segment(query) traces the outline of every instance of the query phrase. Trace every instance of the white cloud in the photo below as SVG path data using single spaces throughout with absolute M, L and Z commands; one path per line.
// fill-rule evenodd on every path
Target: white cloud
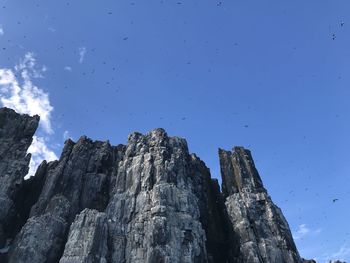
M 33 84 L 33 79 L 43 77 L 43 73 L 47 70 L 46 66 L 41 67 L 40 69 L 36 66 L 37 62 L 33 53 L 28 52 L 20 62 L 12 69 L 4 68 L 0 68 L 0 101 L 3 106 L 11 108 L 20 113 L 25 113 L 31 115 L 40 115 L 40 127 L 46 136 L 44 137 L 40 137 L 34 136 L 32 145 L 29 147 L 28 152 L 32 153 L 32 156 L 30 164 L 30 170 L 27 176 L 34 175 L 36 168 L 41 162 L 45 158 L 48 162 L 57 158 L 56 154 L 47 146 L 48 136 L 53 133 L 51 122 L 51 114 L 53 110 L 49 98 L 49 94 Z
M 307 236 L 313 235 L 311 236 L 313 236 L 317 235 L 321 233 L 322 229 L 318 228 L 320 229 L 313 230 L 307 227 L 306 224 L 300 224 L 295 232 L 293 232 L 293 237 L 295 240 L 302 239 Z
M 31 161 L 29 167 L 29 171 L 26 177 L 28 178 L 29 177 L 34 175 L 36 171 L 37 168 L 43 160 L 46 160 L 47 162 L 55 160 L 59 159 L 58 158 L 56 154 L 48 148 L 46 139 L 43 137 L 33 136 L 33 141 L 31 145 L 28 150 L 28 153 L 31 153 L 32 155 Z
M 40 71 L 35 68 L 36 62 L 33 53 L 27 53 L 24 58 L 19 64 L 15 66 L 15 71 L 8 69 L 0 69 L 0 100 L 4 107 L 5 106 L 11 108 L 20 113 L 26 113 L 30 115 L 38 114 L 40 117 L 40 122 L 46 133 L 50 134 L 54 133 L 51 126 L 51 112 L 54 110 L 50 103 L 48 94 L 33 84 L 32 78 L 42 77 L 42 72 L 46 72 L 46 67 L 43 67 Z M 19 73 L 21 84 L 15 73 Z
M 84 47 L 79 47 L 78 51 L 79 53 L 79 62 L 80 64 L 83 63 L 86 53 L 87 52 L 86 47 L 82 46 Z
M 342 260 L 347 260 L 350 256 L 350 246 L 346 244 L 344 244 L 339 248 L 340 249 L 331 255 L 331 256 L 333 259 Z
M 344 243 L 336 252 L 326 253 L 322 256 L 322 261 L 326 263 L 332 262 L 336 262 L 332 260 L 335 260 L 346 261 L 347 263 L 350 258 L 350 248 L 349 244 Z
M 69 131 L 65 130 L 67 131 L 64 131 L 63 135 L 63 139 L 66 140 L 72 137 L 70 136 Z
M 300 239 L 307 235 L 310 231 L 310 229 L 306 227 L 306 224 L 301 224 L 300 226 L 299 224 L 297 231 L 293 233 L 293 236 L 295 240 Z
M 66 66 L 65 65 L 64 70 L 68 71 L 72 71 L 72 68 L 70 66 Z
M 4 31 L 3 27 L 0 23 L 0 36 L 3 36 L 5 32 Z

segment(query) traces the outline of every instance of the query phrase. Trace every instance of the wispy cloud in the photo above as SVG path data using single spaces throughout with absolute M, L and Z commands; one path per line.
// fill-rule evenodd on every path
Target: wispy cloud
M 78 51 L 79 55 L 79 63 L 82 64 L 84 60 L 87 50 L 86 47 L 82 46 L 84 47 L 79 47 Z
M 336 262 L 331 260 L 339 260 L 348 262 L 349 259 L 350 261 L 350 245 L 346 243 L 343 243 L 340 248 L 334 252 L 322 254 L 322 262 L 327 263 L 332 262 Z
M 63 135 L 63 139 L 66 140 L 72 137 L 70 136 L 69 131 L 65 130 L 67 131 L 64 131 Z
M 4 31 L 3 27 L 0 23 L 0 36 L 3 36 L 5 32 Z
M 28 175 L 33 175 L 38 164 L 44 159 L 50 161 L 57 158 L 54 152 L 47 146 L 48 136 L 53 133 L 51 122 L 51 115 L 53 110 L 49 98 L 49 94 L 42 89 L 33 84 L 33 80 L 37 78 L 42 78 L 44 73 L 47 69 L 45 66 L 41 67 L 37 67 L 37 63 L 34 53 L 28 52 L 13 69 L 4 68 L 0 68 L 0 101 L 2 105 L 13 109 L 17 112 L 32 115 L 38 114 L 40 117 L 40 127 L 45 135 L 44 137 L 40 137 L 34 136 L 33 143 L 28 150 L 32 155 L 30 166 L 30 170 Z
M 306 227 L 306 224 L 301 224 L 300 226 L 299 224 L 297 231 L 293 232 L 293 236 L 295 240 L 300 239 L 307 235 L 309 232 L 310 234 L 310 229 Z
M 72 68 L 69 66 L 65 66 L 64 69 L 66 71 L 72 71 Z
M 52 27 L 49 27 L 48 30 L 53 33 L 56 32 L 56 29 Z
M 308 228 L 306 224 L 300 224 L 295 232 L 293 232 L 293 237 L 295 240 L 302 239 L 307 236 L 313 235 L 311 236 L 317 235 L 321 233 L 322 229 L 318 228 L 318 229 L 313 230 L 309 228 Z

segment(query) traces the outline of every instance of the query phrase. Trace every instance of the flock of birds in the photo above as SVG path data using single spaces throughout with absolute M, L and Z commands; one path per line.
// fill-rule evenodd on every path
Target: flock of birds
M 334 32 L 332 35 L 332 40 L 335 40 L 336 39 L 336 35 Z M 340 23 L 340 27 L 343 27 L 345 23 L 342 21 Z
M 331 33 L 331 39 L 336 41 L 337 37 L 336 33 Z M 335 203 L 340 200 L 337 198 L 333 198 L 331 203 Z M 343 21 L 341 21 L 339 25 L 340 25 L 341 28 L 345 26 L 345 22 Z M 124 36 L 121 40 L 126 41 L 130 38 L 128 36 Z M 216 6 L 222 6 L 223 3 L 220 1 L 216 3 Z M 189 118 L 185 116 L 184 116 L 180 118 L 183 121 L 185 121 Z M 113 12 L 108 10 L 107 15 L 113 15 Z M 243 127 L 245 128 L 249 128 L 249 126 L 248 124 L 244 124 Z M 17 24 L 20 25 L 23 23 L 21 21 L 17 21 Z M 4 51 L 7 49 L 4 46 L 0 48 Z M 60 50 L 64 48 L 61 45 L 58 49 Z M 93 75 L 95 71 L 95 69 L 94 68 L 91 72 Z M 177 2 L 178 5 L 184 4 L 181 2 Z M 117 70 L 116 69 L 115 65 L 113 68 L 113 71 Z M 107 81 L 105 84 L 108 85 L 111 83 Z M 4 5 L 1 7 L 4 9 L 7 7 Z M 67 1 L 66 5 L 70 5 L 69 1 L 68 3 Z M 133 3 L 132 1 L 131 5 L 135 5 L 134 1 Z M 164 1 L 160 1 L 160 3 L 164 3 Z M 27 36 L 24 36 L 24 38 L 27 38 Z M 190 62 L 187 62 L 187 64 L 190 64 Z M 160 119 L 163 119 L 163 117 L 160 117 Z M 68 86 L 65 86 L 65 90 L 67 87 Z M 236 42 L 235 45 L 238 45 Z M 38 7 L 39 7 L 38 3 L 37 6 Z M 104 64 L 106 64 L 105 61 Z M 92 51 L 94 50 L 93 48 Z M 82 73 L 85 74 L 87 73 Z

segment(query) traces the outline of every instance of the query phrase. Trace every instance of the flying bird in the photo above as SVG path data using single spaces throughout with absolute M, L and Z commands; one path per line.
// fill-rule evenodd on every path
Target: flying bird
M 334 200 L 333 198 L 333 203 L 334 203 L 340 199 L 335 198 Z

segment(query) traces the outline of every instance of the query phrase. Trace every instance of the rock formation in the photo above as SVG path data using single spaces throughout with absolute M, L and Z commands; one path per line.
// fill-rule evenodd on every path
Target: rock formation
M 223 186 L 223 194 L 226 198 L 225 204 L 235 233 L 239 235 L 240 253 L 239 262 L 255 263 L 264 262 L 300 262 L 301 260 L 293 240 L 288 224 L 281 211 L 271 200 L 267 192 L 255 167 L 250 151 L 240 147 L 235 147 L 232 152 L 219 149 L 219 154 Z
M 24 181 L 24 177 L 28 172 L 29 168 L 28 166 L 31 158 L 30 154 L 27 154 L 27 150 L 32 142 L 32 138 L 37 128 L 39 121 L 39 117 L 37 116 L 31 117 L 27 115 L 20 115 L 8 108 L 1 108 L 0 111 L 0 248 L 5 246 L 7 239 L 13 236 L 15 230 L 13 222 L 17 220 L 19 216 L 16 201 L 23 187 Z
M 185 140 L 177 137 L 169 137 L 163 129 L 156 129 L 146 134 L 134 133 L 129 136 L 127 144 L 112 146 L 109 142 L 93 141 L 84 136 L 76 142 L 67 140 L 59 160 L 48 163 L 44 161 L 39 167 L 34 177 L 24 181 L 24 177 L 28 170 L 29 157 L 26 153 L 40 118 L 21 115 L 3 107 L 0 111 L 0 262 L 22 263 L 57 262 L 63 263 L 90 262 L 108 263 L 113 262 L 136 263 L 146 262 L 153 263 L 188 262 L 209 263 L 220 262 L 303 263 L 296 248 L 287 223 L 280 209 L 274 205 L 264 188 L 249 151 L 239 147 L 232 152 L 219 150 L 222 179 L 222 194 L 217 180 L 211 178 L 209 168 L 194 154 L 190 154 Z

